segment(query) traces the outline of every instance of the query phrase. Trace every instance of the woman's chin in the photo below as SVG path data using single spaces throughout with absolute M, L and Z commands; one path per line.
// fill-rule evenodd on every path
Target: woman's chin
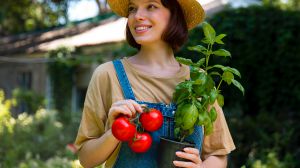
M 141 45 L 149 45 L 156 44 L 158 41 L 147 39 L 135 39 L 136 42 Z
M 138 44 L 143 45 L 145 45 L 153 43 L 151 40 L 145 39 L 137 39 L 135 40 Z

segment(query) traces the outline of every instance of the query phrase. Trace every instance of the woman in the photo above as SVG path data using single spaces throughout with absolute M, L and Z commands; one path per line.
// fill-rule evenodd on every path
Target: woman
M 173 54 L 186 42 L 188 31 L 203 21 L 204 17 L 204 12 L 200 4 L 195 0 L 108 0 L 109 5 L 114 12 L 121 16 L 128 17 L 128 23 L 126 29 L 126 37 L 129 44 L 138 49 L 138 53 L 130 57 L 102 64 L 95 71 L 90 82 L 85 101 L 84 106 L 82 119 L 75 144 L 79 151 L 79 157 L 81 164 L 85 167 L 93 167 L 105 163 L 105 167 L 128 168 L 157 168 L 156 159 L 158 155 L 157 148 L 159 141 L 158 137 L 166 134 L 168 125 L 174 125 L 173 120 L 175 105 L 171 103 L 173 93 L 176 85 L 181 82 L 189 78 L 189 67 L 178 63 Z M 202 130 L 195 130 L 193 138 L 196 144 L 196 148 L 185 148 L 183 152 L 176 152 L 177 156 L 190 161 L 174 161 L 173 164 L 179 167 L 194 168 L 221 168 L 227 166 L 226 155 L 236 148 L 234 145 L 221 108 L 216 103 L 215 106 L 219 114 L 214 125 L 214 132 L 210 135 L 203 138 Z M 126 143 L 121 143 L 113 136 L 110 128 L 114 120 L 121 114 L 127 115 L 132 117 L 142 112 L 141 104 L 147 104 L 147 106 L 156 108 L 162 111 L 164 118 L 164 124 L 162 128 L 152 134 L 153 140 L 153 144 L 148 152 L 141 154 L 137 154 L 131 151 Z

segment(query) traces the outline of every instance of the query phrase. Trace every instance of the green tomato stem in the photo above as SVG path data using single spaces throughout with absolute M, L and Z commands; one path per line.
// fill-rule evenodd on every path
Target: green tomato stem
M 130 119 L 130 122 L 136 121 L 138 118 L 139 120 L 140 114 L 139 112 L 138 115 L 134 118 Z

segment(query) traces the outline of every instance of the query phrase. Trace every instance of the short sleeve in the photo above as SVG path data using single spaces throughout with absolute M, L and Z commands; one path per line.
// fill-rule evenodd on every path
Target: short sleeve
M 84 104 L 81 122 L 79 127 L 77 136 L 75 142 L 75 147 L 79 150 L 86 141 L 90 139 L 99 138 L 105 131 L 105 125 L 107 117 L 107 113 L 110 102 L 111 103 L 108 95 L 110 88 L 108 73 L 104 68 L 100 65 L 94 72 L 90 81 L 87 91 Z
M 226 155 L 228 154 L 235 149 L 235 146 L 228 127 L 227 124 L 223 111 L 220 106 L 216 102 L 213 106 L 216 108 L 217 114 L 217 118 L 215 122 L 214 123 L 214 129 L 213 133 L 204 137 L 203 145 L 202 158 L 206 159 L 208 156 L 215 155 Z

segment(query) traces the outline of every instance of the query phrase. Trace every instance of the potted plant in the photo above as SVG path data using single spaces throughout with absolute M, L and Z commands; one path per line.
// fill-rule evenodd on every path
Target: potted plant
M 193 146 L 193 142 L 191 143 L 185 142 L 185 138 L 192 134 L 196 125 L 203 126 L 205 135 L 207 135 L 213 132 L 213 124 L 217 117 L 217 113 L 215 108 L 212 105 L 217 101 L 220 106 L 224 106 L 224 98 L 221 93 L 220 87 L 222 83 L 226 83 L 229 85 L 233 84 L 235 86 L 244 94 L 244 89 L 240 83 L 235 78 L 235 76 L 242 77 L 237 69 L 218 64 L 210 66 L 209 61 L 212 56 L 222 57 L 226 58 L 231 56 L 230 52 L 224 49 L 220 49 L 214 50 L 213 47 L 216 44 L 222 45 L 225 43 L 221 40 L 227 35 L 223 34 L 217 35 L 213 27 L 208 22 L 203 22 L 202 26 L 205 38 L 200 41 L 207 46 L 199 45 L 187 48 L 193 51 L 199 52 L 201 56 L 200 56 L 196 63 L 191 60 L 179 57 L 176 58 L 178 62 L 190 66 L 190 79 L 180 83 L 177 85 L 173 94 L 173 100 L 177 106 L 174 119 L 175 125 L 174 131 L 175 139 L 161 138 L 160 152 L 161 156 L 159 159 L 159 168 L 175 167 L 172 162 L 174 159 L 179 160 L 175 154 L 176 151 L 181 150 L 185 147 L 189 146 Z

